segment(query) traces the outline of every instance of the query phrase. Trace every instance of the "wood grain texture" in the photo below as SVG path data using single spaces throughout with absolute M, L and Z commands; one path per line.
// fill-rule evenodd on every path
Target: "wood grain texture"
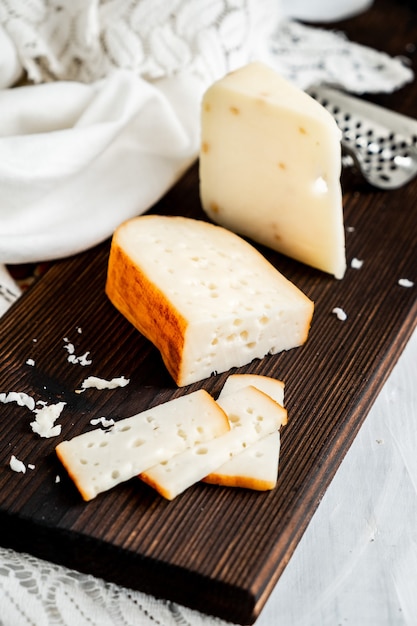
M 400 190 L 382 193 L 368 187 L 351 172 L 343 172 L 343 183 L 348 263 L 354 256 L 365 261 L 360 271 L 349 268 L 342 282 L 260 247 L 267 258 L 316 302 L 310 338 L 304 347 L 257 361 L 235 371 L 265 374 L 285 380 L 289 422 L 282 433 L 279 485 L 268 494 L 198 484 L 170 503 L 135 479 L 85 504 L 57 460 L 54 449 L 59 440 L 69 438 L 90 428 L 90 420 L 103 415 L 122 418 L 202 386 L 216 396 L 228 374 L 220 375 L 178 390 L 165 370 L 158 352 L 113 308 L 104 293 L 109 242 L 72 259 L 58 262 L 0 321 L 0 392 L 24 391 L 38 400 L 67 403 L 60 419 L 63 434 L 57 439 L 39 439 L 29 428 L 34 414 L 15 404 L 1 405 L 0 460 L 0 543 L 164 598 L 237 622 L 253 623 L 284 569 L 331 480 L 416 324 L 416 290 L 399 287 L 398 279 L 407 278 L 417 283 L 417 180 Z M 417 40 L 417 15 L 411 4 L 379 1 L 369 13 L 337 25 L 353 39 L 396 55 L 406 53 L 406 45 Z M 151 212 L 206 218 L 201 210 L 198 193 L 198 168 L 196 164 Z M 396 93 L 375 100 L 401 112 L 416 116 L 417 88 L 415 82 Z M 85 377 L 93 374 L 107 379 L 123 375 L 132 380 L 126 388 L 111 390 L 89 389 L 80 395 L 75 392 Z M 84 367 L 67 362 L 65 339 L 74 343 L 77 355 L 90 351 L 92 365 Z M 36 466 L 24 475 L 9 471 L 10 454 Z M 344 323 L 337 319 L 331 310 L 338 305 L 349 315 Z M 34 358 L 35 366 L 26 365 L 27 358 Z

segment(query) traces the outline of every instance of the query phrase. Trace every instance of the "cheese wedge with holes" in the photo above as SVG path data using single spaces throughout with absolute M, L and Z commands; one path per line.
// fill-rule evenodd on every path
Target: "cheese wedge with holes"
M 118 228 L 113 236 L 108 266 L 106 293 L 116 308 L 146 337 L 159 349 L 166 367 L 178 386 L 184 386 L 235 367 L 243 366 L 254 359 L 302 345 L 307 339 L 314 307 L 313 302 L 273 267 L 254 247 L 237 235 L 222 227 L 190 218 L 147 215 L 128 220 Z
M 343 277 L 346 266 L 341 183 L 341 133 L 331 114 L 315 100 L 262 63 L 253 62 L 227 75 L 212 85 L 206 92 L 202 102 L 200 167 L 200 195 L 204 210 L 213 221 L 304 263 L 334 275 L 338 279 Z
M 84 500 L 89 501 L 99 494 L 139 474 L 146 469 L 194 445 L 201 445 L 208 440 L 221 436 L 230 430 L 228 418 L 224 411 L 205 390 L 199 390 L 174 399 L 133 416 L 120 420 L 109 430 L 96 429 L 62 442 L 56 448 L 56 453 L 80 492 Z
M 227 460 L 263 437 L 276 432 L 285 417 L 285 409 L 272 400 L 268 395 L 250 386 L 217 400 L 218 404 L 228 416 L 231 428 L 228 433 L 211 441 L 191 447 L 182 453 L 172 457 L 166 462 L 160 463 L 156 466 L 140 474 L 140 478 L 155 489 L 164 497 L 171 500 L 195 483 L 201 480 L 213 470 Z
M 264 437 L 227 461 L 204 478 L 204 482 L 225 486 L 246 488 L 263 491 L 272 489 L 277 485 L 280 446 L 280 431 L 276 431 Z M 282 381 L 265 376 L 253 374 L 235 374 L 228 377 L 219 396 L 220 399 L 226 395 L 232 394 L 247 385 L 252 385 L 269 396 L 280 405 L 284 407 L 284 385 Z M 287 412 L 284 413 L 282 425 L 287 424 Z

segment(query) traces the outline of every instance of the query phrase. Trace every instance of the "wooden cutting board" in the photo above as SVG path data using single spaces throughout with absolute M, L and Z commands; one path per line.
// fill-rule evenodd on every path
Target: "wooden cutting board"
M 254 622 L 284 569 L 375 398 L 416 325 L 416 289 L 401 287 L 397 281 L 404 277 L 417 284 L 417 180 L 397 191 L 379 192 L 369 188 L 346 172 L 343 181 L 348 263 L 355 257 L 364 261 L 361 269 L 349 268 L 342 282 L 261 247 L 268 259 L 315 301 L 315 313 L 307 345 L 254 363 L 234 371 L 264 374 L 285 380 L 289 423 L 282 432 L 279 480 L 275 491 L 263 493 L 198 484 L 169 503 L 136 478 L 85 504 L 57 460 L 54 449 L 58 442 L 91 428 L 90 420 L 103 416 L 122 418 L 202 386 L 216 396 L 227 377 L 225 373 L 184 389 L 177 389 L 168 375 L 156 350 L 113 308 L 104 293 L 109 242 L 79 256 L 56 263 L 0 321 L 0 392 L 20 391 L 49 404 L 61 401 L 67 403 L 59 421 L 63 433 L 55 439 L 40 439 L 29 426 L 34 417 L 27 407 L 0 403 L 2 425 L 0 435 L 0 544 L 32 554 L 242 624 Z M 198 169 L 196 164 L 151 212 L 183 215 L 204 219 L 198 197 Z M 123 375 L 130 379 L 129 386 L 112 390 L 89 389 L 81 394 L 74 392 L 89 374 L 108 379 Z M 90 366 L 68 363 L 66 345 L 73 342 L 77 356 L 89 352 Z M 11 454 L 34 467 L 23 474 L 12 472 L 9 466 Z M 331 311 L 340 306 L 348 315 L 342 322 Z M 414 84 L 408 89 L 409 99 L 417 94 Z

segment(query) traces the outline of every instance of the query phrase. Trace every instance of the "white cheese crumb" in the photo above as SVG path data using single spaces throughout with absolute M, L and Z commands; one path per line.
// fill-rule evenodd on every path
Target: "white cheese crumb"
M 55 483 L 60 483 L 61 478 L 60 477 L 58 474 L 55 479 Z
M 14 455 L 12 455 L 9 464 L 11 469 L 16 472 L 21 473 L 26 473 L 26 467 L 24 463 L 16 458 Z
M 35 362 L 32 358 L 28 358 L 30 359 L 27 359 L 26 364 L 30 366 L 35 366 Z
M 37 415 L 35 420 L 30 424 L 34 433 L 36 433 L 40 436 L 46 438 L 57 436 L 61 433 L 61 425 L 53 425 L 60 415 L 66 403 L 64 402 L 60 402 L 52 405 L 46 405 L 41 408 L 34 411 Z
M 90 376 L 83 381 L 81 385 L 82 389 L 92 388 L 103 389 L 112 389 L 118 387 L 123 387 L 130 383 L 130 379 L 127 379 L 123 376 L 109 380 L 102 379 L 94 376 Z
M 33 470 L 35 469 L 35 465 L 33 464 L 28 464 L 27 468 Z
M 351 232 L 350 233 L 355 231 L 355 227 L 352 226 L 348 226 L 347 228 L 347 232 Z
M 360 260 L 356 258 L 353 258 L 351 261 L 351 267 L 355 269 L 359 269 L 361 268 L 363 264 L 363 260 Z
M 79 334 L 82 334 L 82 328 L 81 327 L 77 327 L 77 329 L 76 329 Z
M 35 402 L 33 398 L 24 392 L 11 392 L 7 393 L 0 393 L 0 402 L 5 403 L 16 402 L 20 406 L 25 406 L 32 411 L 35 407 Z
M 404 278 L 398 280 L 398 284 L 402 287 L 404 287 L 409 288 L 414 286 L 414 282 L 408 279 Z
M 332 311 L 332 313 L 336 315 L 339 320 L 344 321 L 347 319 L 347 315 L 343 309 L 339 307 L 335 307 Z
M 69 341 L 68 337 L 64 337 L 64 348 L 68 353 L 68 359 L 67 357 L 68 362 L 75 364 L 79 364 L 83 366 L 91 365 L 92 360 L 88 358 L 90 353 L 89 351 L 78 357 L 75 353 L 75 347 L 73 343 Z
M 104 417 L 97 418 L 90 420 L 90 424 L 94 426 L 100 424 L 105 428 L 109 427 L 114 426 L 115 422 L 112 418 L 108 419 L 107 418 L 103 416 Z

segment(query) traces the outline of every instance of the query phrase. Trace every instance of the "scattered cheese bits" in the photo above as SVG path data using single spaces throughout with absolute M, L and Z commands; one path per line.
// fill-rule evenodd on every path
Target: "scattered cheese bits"
M 66 403 L 64 402 L 60 402 L 52 405 L 44 405 L 42 408 L 33 410 L 36 414 L 36 419 L 30 424 L 33 432 L 44 438 L 49 438 L 57 436 L 61 433 L 61 425 L 54 425 L 56 420 L 58 419 Z
M 342 199 L 340 180 L 341 166 L 341 133 L 331 114 L 310 96 L 263 64 L 256 62 L 230 73 L 212 85 L 205 93 L 202 105 L 202 141 L 200 155 L 200 193 L 203 209 L 213 221 L 280 252 L 341 279 L 346 267 Z
M 149 468 L 192 446 L 204 443 L 227 432 L 230 428 L 226 414 L 206 391 L 200 390 L 180 397 L 140 413 L 132 417 L 120 420 L 109 430 L 105 431 L 100 428 L 75 437 L 69 441 L 64 441 L 56 447 L 56 453 L 85 500 L 89 500 L 120 483 L 140 474 Z
M 10 392 L 8 393 L 0 393 L 0 402 L 5 403 L 9 403 L 14 402 L 20 406 L 26 406 L 29 410 L 33 411 L 35 407 L 35 400 L 25 392 Z
M 30 359 L 27 359 L 26 364 L 30 366 L 35 366 L 35 362 L 32 358 L 28 358 Z
M 414 282 L 408 279 L 404 278 L 398 280 L 398 283 L 401 287 L 410 288 L 414 286 Z
M 74 344 L 70 342 L 68 338 L 64 337 L 64 347 L 68 354 L 67 361 L 73 364 L 79 364 L 83 366 L 91 365 L 92 361 L 89 357 L 89 351 L 80 356 L 76 356 L 75 352 L 75 348 Z
M 347 319 L 347 315 L 343 309 L 339 307 L 335 307 L 332 311 L 332 313 L 336 315 L 336 316 L 340 321 L 344 321 Z
M 13 455 L 12 454 L 9 465 L 12 470 L 18 473 L 26 473 L 26 467 L 24 463 L 18 459 Z
M 101 418 L 97 418 L 90 420 L 90 424 L 94 426 L 100 424 L 105 428 L 110 428 L 108 427 L 114 426 L 115 423 L 113 419 L 108 419 L 105 417 L 99 417 Z
M 90 376 L 83 381 L 81 385 L 83 390 L 88 388 L 105 389 L 113 389 L 119 387 L 124 387 L 129 384 L 130 380 L 123 376 L 109 380 L 102 379 L 95 376 Z
M 277 431 L 284 418 L 285 410 L 276 403 L 268 396 L 253 387 L 246 387 L 217 401 L 230 420 L 230 430 L 224 435 L 204 444 L 200 443 L 140 474 L 140 478 L 157 490 L 164 497 L 171 500 L 195 483 L 201 480 L 211 472 L 231 458 L 235 456 L 263 437 Z
M 351 261 L 351 267 L 354 269 L 359 269 L 361 268 L 363 264 L 363 260 L 360 260 L 356 258 L 353 258 Z
M 165 365 L 178 386 L 184 386 L 229 369 L 247 364 L 254 359 L 302 345 L 307 339 L 314 307 L 313 302 L 273 267 L 254 247 L 237 235 L 224 228 L 202 221 L 181 217 L 149 215 L 129 220 L 117 229 L 112 240 L 106 288 L 107 295 L 118 310 L 160 350 Z

